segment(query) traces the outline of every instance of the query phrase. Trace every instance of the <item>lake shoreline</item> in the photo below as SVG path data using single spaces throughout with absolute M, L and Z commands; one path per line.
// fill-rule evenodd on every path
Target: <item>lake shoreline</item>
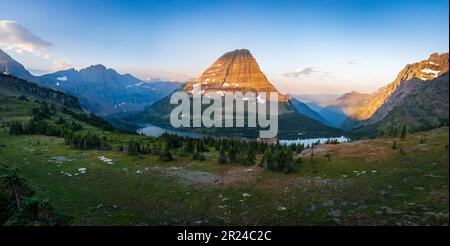
M 342 143 L 351 141 L 351 139 L 343 135 L 337 137 L 333 136 L 329 137 L 318 137 L 290 139 L 280 139 L 276 138 L 266 139 L 253 138 L 239 137 L 215 136 L 206 134 L 199 133 L 180 130 L 170 129 L 164 128 L 148 123 L 136 130 L 137 133 L 152 137 L 158 137 L 165 133 L 174 134 L 181 137 L 194 138 L 207 138 L 209 137 L 221 139 L 239 139 L 245 141 L 260 141 L 270 143 L 274 143 L 278 142 L 283 145 L 296 144 L 302 144 L 306 146 L 311 146 L 315 144 L 323 144 L 330 141 L 334 141 L 338 143 Z

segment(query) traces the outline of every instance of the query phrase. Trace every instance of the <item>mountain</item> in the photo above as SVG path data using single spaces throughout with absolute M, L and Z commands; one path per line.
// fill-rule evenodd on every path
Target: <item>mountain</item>
M 0 49 L 0 72 L 1 74 L 12 75 L 16 76 L 16 77 L 31 81 L 35 80 L 34 76 L 27 71 L 24 66 L 15 60 L 10 56 L 6 53 Z
M 81 109 L 80 103 L 76 97 L 66 94 L 62 92 L 47 88 L 41 87 L 34 83 L 12 76 L 13 75 L 0 74 L 0 90 L 1 94 L 12 95 L 18 96 L 25 95 L 36 99 L 49 101 L 60 105 L 72 108 Z
M 400 132 L 402 127 L 406 126 L 409 131 L 427 130 L 444 125 L 448 125 L 449 121 L 449 73 L 447 72 L 425 83 L 421 83 L 419 89 L 414 93 L 408 96 L 392 109 L 386 117 L 380 121 L 372 125 L 364 126 L 353 130 L 352 134 L 364 136 L 380 134 L 381 132 L 388 133 L 394 129 L 398 132 Z
M 447 72 L 428 82 L 421 84 L 421 87 L 418 92 L 411 95 L 406 98 L 390 112 L 388 116 L 382 120 L 380 125 L 385 126 L 389 123 L 391 125 L 398 125 L 405 124 L 408 128 L 413 129 L 423 130 L 442 125 L 448 125 L 449 115 L 449 73 Z
M 103 116 L 133 113 L 143 110 L 154 102 L 163 98 L 176 89 L 182 86 L 182 83 L 177 82 L 157 81 L 143 81 L 129 74 L 120 74 L 115 70 L 100 64 L 87 67 L 79 70 L 71 69 L 64 70 L 40 76 L 34 76 L 27 71 L 22 64 L 14 60 L 11 56 L 0 50 L 0 72 L 3 74 L 10 74 L 22 79 L 33 82 L 45 87 L 64 92 L 79 98 L 82 108 L 95 114 Z
M 332 126 L 332 123 L 331 123 L 314 110 L 308 105 L 302 102 L 296 98 L 295 97 L 291 97 L 288 99 L 293 108 L 296 112 L 301 113 L 308 117 L 316 120 L 327 126 Z
M 287 97 L 281 94 L 268 80 L 264 74 L 260 69 L 256 60 L 252 55 L 249 50 L 243 49 L 238 49 L 226 53 L 217 59 L 210 67 L 206 69 L 202 75 L 193 81 L 185 85 L 185 90 L 190 91 L 194 85 L 201 84 L 203 92 L 234 92 L 239 91 L 243 93 L 250 92 L 278 92 L 278 100 L 281 101 L 286 101 Z
M 277 101 L 278 105 L 279 131 L 279 136 L 298 138 L 300 135 L 304 137 L 313 136 L 336 136 L 342 134 L 340 130 L 324 125 L 320 120 L 326 121 L 299 100 L 289 100 L 289 97 L 280 93 L 268 80 L 259 67 L 255 59 L 248 50 L 242 49 L 225 53 L 208 68 L 205 71 L 201 76 L 185 85 L 181 90 L 190 93 L 192 96 L 194 86 L 201 85 L 202 89 L 201 93 L 214 92 L 222 95 L 226 92 L 277 92 L 279 96 Z M 170 96 L 167 97 L 155 103 L 143 112 L 126 118 L 128 121 L 142 124 L 151 123 L 166 128 L 171 128 L 169 115 L 176 105 L 170 105 Z M 220 135 L 246 137 L 257 137 L 258 128 L 236 128 L 187 128 L 186 130 L 216 135 Z M 248 116 L 252 113 L 247 112 Z
M 400 104 L 407 96 L 417 93 L 421 89 L 423 84 L 447 72 L 449 68 L 449 54 L 447 53 L 440 54 L 434 53 L 426 60 L 411 64 L 406 65 L 398 75 L 396 79 L 390 84 L 382 88 L 368 101 L 359 108 L 347 119 L 340 125 L 345 129 L 350 129 L 377 123 L 386 117 L 394 107 Z
M 332 126 L 338 127 L 345 119 L 353 114 L 358 108 L 369 100 L 373 95 L 371 94 L 360 93 L 355 91 L 350 92 L 345 94 L 341 96 L 336 99 L 330 101 L 324 102 L 318 104 L 318 111 L 321 117 L 325 118 L 329 122 L 331 122 Z
M 60 71 L 50 74 L 40 76 L 39 83 L 47 87 L 57 89 L 79 97 L 83 108 L 103 116 L 120 113 L 135 112 L 140 111 L 151 104 L 167 95 L 177 88 L 181 86 L 181 83 L 160 81 L 156 82 L 145 82 L 129 74 L 120 74 L 115 70 L 99 64 L 90 66 L 79 70 L 71 69 Z
M 296 94 L 295 97 L 301 101 L 309 105 L 310 104 L 318 104 L 326 102 L 331 101 L 342 95 L 340 94 Z

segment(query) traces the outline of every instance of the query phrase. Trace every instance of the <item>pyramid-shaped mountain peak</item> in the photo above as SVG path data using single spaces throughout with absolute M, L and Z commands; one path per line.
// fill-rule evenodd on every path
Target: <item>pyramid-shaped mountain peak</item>
M 286 101 L 286 97 L 280 93 L 278 91 L 269 81 L 261 70 L 256 60 L 252 55 L 248 49 L 239 49 L 225 53 L 220 57 L 208 68 L 204 71 L 202 75 L 190 83 L 186 84 L 185 90 L 191 91 L 194 85 L 201 84 L 203 92 L 209 92 L 213 91 L 218 92 L 235 92 L 239 91 L 244 93 L 249 92 L 278 92 L 279 100 Z

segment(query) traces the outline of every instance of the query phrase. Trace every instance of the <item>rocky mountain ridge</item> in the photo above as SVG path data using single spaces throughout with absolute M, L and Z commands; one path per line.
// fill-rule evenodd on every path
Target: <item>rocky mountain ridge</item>
M 79 98 L 82 108 L 98 115 L 105 116 L 116 114 L 123 114 L 137 112 L 143 110 L 154 102 L 166 96 L 176 89 L 183 85 L 179 82 L 157 81 L 143 81 L 129 74 L 120 74 L 115 69 L 107 68 L 102 64 L 93 65 L 77 70 L 73 68 L 59 71 L 41 76 L 35 76 L 28 72 L 23 65 L 4 52 L 0 50 L 0 72 L 3 74 L 10 74 L 16 77 L 29 81 L 37 83 L 39 85 L 69 94 Z
M 422 83 L 425 83 L 429 80 L 434 79 L 448 71 L 449 67 L 449 53 L 444 53 L 440 54 L 434 53 L 426 60 L 411 64 L 406 65 L 400 72 L 392 83 L 382 88 L 369 100 L 360 107 L 346 120 L 340 125 L 345 129 L 350 129 L 373 124 L 378 122 L 388 115 L 391 110 L 397 105 L 401 103 L 405 98 L 419 91 Z

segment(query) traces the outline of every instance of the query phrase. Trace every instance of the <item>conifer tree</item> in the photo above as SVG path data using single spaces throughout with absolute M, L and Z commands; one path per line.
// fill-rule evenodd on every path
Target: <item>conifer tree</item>
M 395 140 L 394 141 L 392 147 L 392 149 L 397 149 L 397 144 Z
M 165 144 L 160 154 L 160 160 L 162 161 L 169 162 L 167 161 L 172 161 L 173 159 L 173 158 L 169 150 L 169 148 L 167 144 Z
M 23 198 L 24 197 L 34 194 L 30 187 L 25 183 L 24 179 L 17 174 L 17 170 L 12 168 L 7 168 L 4 172 L 4 174 L 0 176 L 0 181 L 1 187 L 3 187 L 15 205 L 16 209 L 20 209 Z
M 228 154 L 228 161 L 231 163 L 235 163 L 237 160 L 237 153 L 234 146 L 232 146 L 229 151 Z
M 249 163 L 249 164 L 253 164 L 255 162 L 256 158 L 256 152 L 255 147 L 251 146 L 249 146 L 247 153 L 247 159 Z
M 218 160 L 220 164 L 226 164 L 227 162 L 226 154 L 224 150 L 223 146 L 220 146 L 219 155 Z
M 401 137 L 400 135 L 401 139 L 405 139 L 407 132 L 406 125 L 403 125 L 403 127 L 401 133 Z
M 9 129 L 9 133 L 12 135 L 19 135 L 24 134 L 24 130 L 22 124 L 20 122 L 14 121 L 10 123 Z

